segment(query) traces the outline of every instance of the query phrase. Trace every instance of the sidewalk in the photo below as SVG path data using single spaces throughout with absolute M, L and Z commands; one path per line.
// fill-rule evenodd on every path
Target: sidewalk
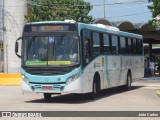
M 141 80 L 160 80 L 160 76 L 154 76 L 156 77 L 148 76 L 146 77 L 141 78 Z
M 160 90 L 159 88 L 156 92 L 157 96 L 159 96 L 160 98 Z
M 154 76 L 156 77 L 148 76 L 140 79 L 145 81 L 146 80 L 152 80 L 152 81 L 156 80 L 160 80 L 160 76 Z M 159 88 L 156 92 L 157 96 L 159 96 L 160 98 L 160 90 Z
M 10 85 L 20 85 L 21 83 L 21 75 L 19 74 L 0 74 L 0 87 L 2 85 L 4 86 L 7 85 L 5 86 Z

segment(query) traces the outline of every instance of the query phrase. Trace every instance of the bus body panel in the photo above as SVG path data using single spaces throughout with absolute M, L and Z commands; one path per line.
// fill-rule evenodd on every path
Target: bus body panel
M 106 70 L 108 71 L 106 75 L 106 79 L 110 79 L 107 81 L 110 81 L 108 86 L 109 88 L 111 87 L 115 87 L 127 84 L 127 74 L 129 71 L 130 69 L 132 77 L 132 82 L 133 82 L 139 79 L 140 78 L 142 78 L 144 74 L 144 63 L 143 56 L 129 56 L 123 55 L 117 56 L 119 55 L 115 56 L 117 55 L 109 55 L 107 56 L 106 57 L 106 62 L 109 62 L 107 63 L 106 64 Z
M 87 65 L 83 71 L 82 77 L 83 83 L 83 89 L 84 93 L 91 92 L 92 90 L 92 85 L 95 73 L 98 72 L 100 76 L 100 80 L 101 86 L 100 85 L 101 90 L 105 89 L 119 86 L 128 84 L 127 83 L 127 74 L 130 69 L 132 77 L 133 82 L 138 79 L 143 77 L 143 57 L 141 56 L 127 56 L 123 55 L 119 56 L 113 55 L 100 55 Z M 101 59 L 104 59 L 105 63 L 101 62 L 104 60 Z M 141 59 L 142 57 L 142 61 Z M 104 63 L 104 67 L 103 65 Z M 137 67 L 138 66 L 140 67 Z
M 105 65 L 102 64 L 102 59 L 106 58 L 103 56 L 99 56 L 97 57 L 93 60 L 84 68 L 82 73 L 83 87 L 84 93 L 90 92 L 92 91 L 92 87 L 95 73 L 97 72 L 100 76 L 100 80 L 102 90 L 104 87 L 104 77 L 105 69 Z

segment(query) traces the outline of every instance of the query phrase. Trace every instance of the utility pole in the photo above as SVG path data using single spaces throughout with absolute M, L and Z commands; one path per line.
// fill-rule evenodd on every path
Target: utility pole
M 5 13 L 4 8 L 4 0 L 3 1 L 2 6 L 3 6 L 2 10 L 3 8 L 2 13 L 2 20 L 3 28 L 2 26 L 3 34 L 3 44 L 4 42 L 4 32 L 5 28 L 4 21 L 4 15 L 5 15 L 4 11 Z
M 6 23 L 5 18 L 6 13 L 5 8 L 5 0 L 3 0 L 3 14 L 2 12 L 3 16 L 2 19 L 3 17 L 3 71 L 4 73 L 8 73 L 8 42 L 6 38 L 6 30 L 5 21 Z
M 106 18 L 105 13 L 105 0 L 103 0 L 103 4 L 104 14 L 104 20 Z
M 2 59 L 3 62 L 2 71 L 4 74 L 5 64 L 5 54 L 4 50 L 5 52 L 5 47 L 4 34 L 5 29 L 4 20 L 4 15 L 5 15 L 4 11 L 5 13 L 4 8 L 4 0 L 1 2 L 3 2 L 2 5 L 2 10 L 3 8 L 2 13 L 2 30 L 3 34 L 2 32 L 3 44 L 3 54 L 2 52 L 3 56 L 3 61 Z

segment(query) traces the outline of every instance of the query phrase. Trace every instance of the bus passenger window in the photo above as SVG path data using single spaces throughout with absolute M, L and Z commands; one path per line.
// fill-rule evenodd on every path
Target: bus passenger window
M 137 52 L 137 48 L 136 43 L 136 39 L 132 39 L 132 51 L 135 55 Z
M 112 37 L 112 48 L 111 46 L 112 50 L 112 54 L 118 54 L 119 52 L 119 50 L 118 47 L 119 49 L 118 44 L 118 37 L 113 35 L 112 35 L 111 39 Z
M 128 38 L 127 41 L 128 45 L 127 43 L 127 53 L 130 54 L 132 50 L 131 43 L 131 38 Z
M 84 28 L 82 32 L 83 42 L 83 50 L 82 48 L 83 52 L 83 56 L 88 56 L 89 58 L 90 54 L 90 44 L 91 38 L 91 34 L 90 30 L 85 29 Z
M 100 34 L 95 32 L 93 32 L 93 52 L 96 53 L 100 53 Z
M 127 53 L 126 52 L 126 41 L 125 37 L 120 37 L 120 52 L 123 54 Z
M 137 42 L 137 54 L 142 54 L 142 40 L 138 39 Z
M 104 48 L 104 53 L 110 53 L 110 48 L 109 35 L 108 34 L 104 34 L 103 36 Z

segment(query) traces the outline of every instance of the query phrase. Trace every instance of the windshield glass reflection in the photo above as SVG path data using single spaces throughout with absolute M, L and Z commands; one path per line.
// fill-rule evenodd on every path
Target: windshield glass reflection
M 24 42 L 23 46 L 26 46 L 24 47 L 24 51 L 23 64 L 26 66 L 59 66 L 74 65 L 79 63 L 79 43 L 78 38 L 76 35 L 72 35 L 60 34 L 62 35 L 57 35 L 37 37 L 36 36 L 28 37 L 24 37 Z

